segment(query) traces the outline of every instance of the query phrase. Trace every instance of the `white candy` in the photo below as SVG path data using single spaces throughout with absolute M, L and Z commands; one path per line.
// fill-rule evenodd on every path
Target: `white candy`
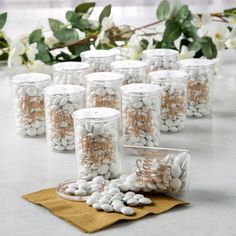
M 113 207 L 111 205 L 107 204 L 102 204 L 101 207 L 105 212 L 113 212 Z
M 137 206 L 139 204 L 139 200 L 135 199 L 136 198 L 132 198 L 128 200 L 127 203 L 129 206 Z
M 122 214 L 129 216 L 134 214 L 134 210 L 132 208 L 128 207 L 122 207 L 120 211 L 121 211 Z
M 152 203 L 151 199 L 147 198 L 141 198 L 139 199 L 139 203 L 141 203 L 143 205 L 148 205 Z

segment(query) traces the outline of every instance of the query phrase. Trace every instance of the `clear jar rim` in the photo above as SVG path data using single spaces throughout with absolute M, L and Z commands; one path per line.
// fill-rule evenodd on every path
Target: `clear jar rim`
M 191 59 L 187 59 L 181 60 L 177 63 L 181 66 L 186 67 L 197 67 L 195 68 L 202 67 L 210 67 L 214 66 L 214 61 L 208 59 L 202 58 L 195 58 Z
M 188 74 L 186 72 L 177 70 L 161 70 L 157 71 L 154 71 L 149 73 L 148 76 L 149 76 L 151 80 L 156 81 L 160 81 L 164 79 L 169 80 L 179 79 L 183 79 L 188 77 Z
M 94 107 L 92 108 L 88 108 L 80 109 L 72 113 L 72 115 L 73 119 L 84 120 L 89 120 L 95 122 L 102 122 L 120 118 L 120 111 L 119 111 L 115 109 L 103 107 Z
M 87 50 L 89 51 L 85 51 L 80 54 L 81 58 L 86 58 L 84 59 L 91 58 L 101 58 L 112 57 L 116 56 L 116 53 L 114 51 L 110 50 Z
M 139 60 L 119 60 L 115 61 L 110 64 L 112 69 L 137 69 L 137 70 L 141 68 L 145 68 L 147 67 L 147 63 L 144 62 Z
M 91 67 L 90 66 L 88 63 L 84 62 L 59 62 L 61 63 L 57 63 L 53 65 L 53 70 L 58 71 L 66 71 L 67 73 L 70 72 L 75 72 L 81 70 L 87 70 Z
M 22 74 L 18 74 L 14 76 L 13 77 L 11 81 L 13 81 L 11 82 L 15 84 L 26 83 L 30 83 L 50 81 L 51 80 L 51 76 L 47 74 L 41 73 L 20 73 Z
M 124 76 L 122 74 L 113 72 L 94 72 L 96 73 L 92 73 L 85 75 L 85 78 L 87 82 L 110 82 L 123 81 Z
M 43 92 L 44 94 L 49 95 L 66 94 L 72 94 L 81 93 L 85 93 L 86 89 L 82 86 L 76 85 L 65 84 L 62 84 L 58 85 L 54 85 L 46 87 Z
M 180 53 L 176 50 L 172 49 L 167 49 L 164 48 L 160 49 L 148 49 L 143 51 L 143 55 L 146 56 L 151 57 L 166 56 L 176 56 Z
M 132 84 L 124 85 L 120 88 L 122 93 L 127 95 L 132 94 L 134 96 L 143 96 L 156 95 L 160 93 L 162 89 L 159 85 L 156 85 L 144 83 L 134 83 Z

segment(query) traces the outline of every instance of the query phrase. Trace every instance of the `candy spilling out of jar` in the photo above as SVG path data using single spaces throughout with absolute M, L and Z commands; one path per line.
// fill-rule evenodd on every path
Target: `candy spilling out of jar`
M 178 193 L 182 192 L 186 189 L 188 180 L 189 162 L 189 155 L 186 151 L 177 155 L 171 155 L 163 153 L 158 154 L 156 153 L 145 151 L 143 155 L 145 156 L 137 160 L 136 165 L 133 169 L 133 172 L 131 172 L 127 175 L 121 175 L 120 179 L 116 180 L 117 186 L 123 191 L 128 191 L 141 192 L 139 191 L 145 192 Z
M 122 60 L 120 61 L 116 61 L 112 63 L 111 64 L 111 70 L 114 72 L 116 72 L 124 75 L 123 83 L 124 85 L 134 83 L 143 83 L 147 82 L 147 68 L 148 68 L 146 63 L 138 60 Z
M 72 114 L 74 111 L 84 107 L 85 88 L 77 85 L 54 85 L 56 86 L 51 86 L 45 89 L 46 110 L 47 128 L 47 137 L 49 145 L 52 150 L 59 151 L 71 151 L 75 149 L 74 138 L 74 130 Z
M 211 103 L 212 87 L 214 72 L 214 61 L 206 59 L 187 59 L 179 62 L 180 68 L 189 74 L 189 78 L 187 84 L 187 116 L 191 116 L 200 117 L 207 115 L 211 112 Z
M 142 59 L 150 66 L 150 71 L 165 70 L 173 70 L 177 69 L 177 65 L 178 55 L 179 55 L 178 51 L 171 49 L 149 49 L 143 51 L 143 55 Z
M 45 74 L 35 73 L 30 73 L 28 74 L 20 74 L 15 76 L 12 81 L 13 82 L 15 114 L 17 130 L 17 134 L 24 136 L 29 136 L 31 137 L 39 135 L 43 135 L 45 132 L 45 115 L 44 104 L 43 89 L 50 85 L 51 77 Z
M 159 146 L 160 136 L 160 126 L 159 122 L 160 116 L 160 93 L 161 89 L 158 85 L 142 84 L 129 84 L 121 87 L 122 95 L 122 116 L 123 128 L 124 144 L 128 145 L 143 146 L 147 146 L 151 147 L 155 146 Z
M 117 110 L 109 108 L 86 108 L 88 109 L 77 110 L 73 115 L 74 120 L 75 124 L 75 138 L 76 152 L 78 164 L 78 171 L 79 177 L 91 179 L 96 176 L 102 176 L 106 179 L 116 178 L 119 174 L 118 159 L 119 161 L 119 122 L 120 112 Z
M 117 109 L 119 110 L 121 105 L 120 88 L 122 85 L 123 75 L 117 73 L 107 72 L 96 72 L 98 73 L 93 73 L 89 74 L 86 76 L 87 92 L 87 107 L 105 107 Z

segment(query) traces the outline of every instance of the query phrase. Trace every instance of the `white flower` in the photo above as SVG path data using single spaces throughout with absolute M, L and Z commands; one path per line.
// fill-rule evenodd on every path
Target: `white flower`
M 234 28 L 230 33 L 229 38 L 226 40 L 225 44 L 227 48 L 232 49 L 236 49 L 236 28 Z
M 18 66 L 22 64 L 22 56 L 25 52 L 25 45 L 20 41 L 22 40 L 15 40 L 17 41 L 13 41 L 10 46 L 10 50 L 8 60 L 8 66 L 10 67 L 14 66 Z
M 92 7 L 90 8 L 89 8 L 87 12 L 82 15 L 82 19 L 88 20 L 88 18 L 91 14 L 94 8 Z
M 112 19 L 108 17 L 104 17 L 101 24 L 102 26 L 102 30 L 105 31 L 115 26 L 115 25 Z
M 202 27 L 211 21 L 211 15 L 209 14 L 203 14 L 200 18 L 200 16 L 195 14 L 193 17 L 192 23 L 195 27 L 200 28 Z
M 180 51 L 179 59 L 180 59 L 183 60 L 181 59 L 193 58 L 195 54 L 195 52 L 193 51 L 189 51 L 187 47 L 184 45 L 181 47 L 181 53 Z
M 4 54 L 2 53 L 4 53 L 2 49 L 0 49 L 0 56 Z
M 45 69 L 45 65 L 42 61 L 38 60 L 33 61 L 31 64 L 29 62 L 28 67 L 28 68 L 30 72 L 43 72 Z
M 35 59 L 36 54 L 38 53 L 37 44 L 38 43 L 34 43 L 32 44 L 27 47 L 26 46 L 25 52 L 29 61 L 34 61 Z
M 225 43 L 227 39 L 228 38 L 230 33 L 227 27 L 227 25 L 223 24 L 215 24 L 217 25 L 213 25 L 210 27 L 207 35 L 212 38 L 212 39 L 218 50 L 221 50 L 225 48 Z
M 99 22 L 95 20 L 88 19 L 88 23 L 90 24 L 91 29 L 96 30 L 99 26 Z
M 49 48 L 53 48 L 53 46 L 59 42 L 54 36 L 49 36 L 45 38 L 45 42 L 46 44 Z

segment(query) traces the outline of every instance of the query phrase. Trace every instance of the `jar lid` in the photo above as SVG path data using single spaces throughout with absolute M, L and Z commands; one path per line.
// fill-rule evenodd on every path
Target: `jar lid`
M 151 79 L 151 80 L 155 81 L 155 80 L 159 81 L 165 79 L 169 80 L 178 79 L 186 78 L 189 75 L 186 72 L 177 70 L 158 70 L 160 71 L 155 71 L 151 72 L 148 74 Z
M 123 75 L 118 73 L 112 72 L 98 72 L 94 73 L 91 73 L 86 75 L 85 77 L 87 82 L 98 81 L 96 82 L 101 82 L 112 81 L 110 82 L 117 81 L 122 81 L 124 77 Z
M 115 57 L 116 55 L 116 53 L 112 50 L 87 50 L 89 51 L 85 51 L 80 54 L 81 58 L 86 58 L 84 59 L 92 58 L 96 58 L 111 57 Z
M 137 60 L 118 60 L 120 61 L 115 61 L 110 64 L 111 66 L 111 68 L 116 69 L 138 69 L 147 67 L 147 64 L 145 62 Z
M 176 50 L 172 49 L 167 49 L 164 48 L 160 49 L 151 49 L 145 50 L 143 51 L 143 55 L 149 57 L 167 56 L 176 56 L 180 53 Z
M 72 116 L 74 119 L 85 120 L 90 120 L 94 122 L 98 122 L 112 120 L 116 118 L 120 118 L 120 111 L 116 110 L 116 109 L 101 107 L 95 107 L 91 108 L 88 108 L 80 109 L 74 112 L 73 112 Z
M 63 94 L 72 94 L 81 93 L 85 93 L 85 88 L 81 86 L 77 85 L 63 84 L 59 84 L 61 85 L 55 85 L 49 86 L 44 89 L 44 94 L 50 95 Z
M 214 66 L 214 61 L 212 60 L 206 59 L 195 58 L 191 59 L 185 59 L 178 62 L 179 65 L 185 67 L 209 67 Z
M 122 93 L 125 94 L 131 94 L 135 96 L 141 96 L 156 95 L 160 93 L 162 89 L 159 85 L 156 85 L 144 83 L 133 83 L 135 84 L 130 84 L 122 86 L 121 85 L 121 89 L 120 87 Z
M 18 74 L 14 76 L 13 75 L 12 82 L 16 84 L 25 83 L 30 83 L 50 81 L 51 80 L 51 76 L 47 74 L 41 73 L 21 73 L 23 74 Z
M 66 71 L 67 73 L 71 71 L 73 72 L 74 71 L 83 70 L 87 70 L 91 67 L 90 66 L 88 63 L 84 62 L 60 62 L 62 63 L 57 63 L 53 65 L 53 69 L 56 71 Z

